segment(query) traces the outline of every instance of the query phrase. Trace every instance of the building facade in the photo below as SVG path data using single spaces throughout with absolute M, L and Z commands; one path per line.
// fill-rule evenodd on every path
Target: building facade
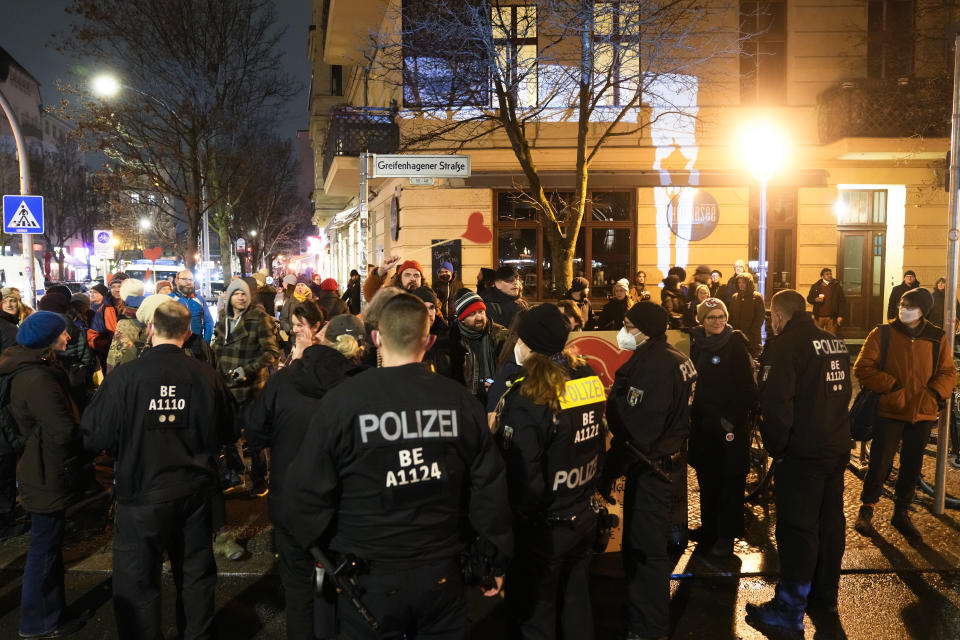
M 744 260 L 757 270 L 760 250 L 760 182 L 746 167 L 732 133 L 760 118 L 776 123 L 790 142 L 785 164 L 767 182 L 767 299 L 779 288 L 796 288 L 805 294 L 824 266 L 832 268 L 847 294 L 847 335 L 862 335 L 885 317 L 886 301 L 905 269 L 914 269 L 922 285 L 931 286 L 946 270 L 947 193 L 944 186 L 950 127 L 952 51 L 941 27 L 956 20 L 947 4 L 889 0 L 852 3 L 835 0 L 773 0 L 766 2 L 709 2 L 713 31 L 729 39 L 710 60 L 674 86 L 664 77 L 643 90 L 653 96 L 670 93 L 670 105 L 684 104 L 680 114 L 646 97 L 631 116 L 645 125 L 640 132 L 608 140 L 590 165 L 586 207 L 574 257 L 573 275 L 588 277 L 594 302 L 603 303 L 616 280 L 645 270 L 648 284 L 656 285 L 674 264 L 692 269 L 704 263 L 731 277 L 735 260 Z M 439 254 L 429 247 L 443 240 L 455 241 L 443 256 L 455 258 L 465 284 L 472 285 L 479 268 L 513 264 L 521 271 L 527 298 L 545 300 L 557 298 L 550 235 L 524 193 L 528 183 L 503 130 L 466 142 L 457 152 L 471 158 L 470 178 L 436 179 L 432 185 L 413 185 L 409 179 L 366 179 L 367 203 L 360 196 L 360 153 L 395 153 L 423 124 L 422 112 L 409 108 L 409 92 L 371 71 L 368 33 L 396 30 L 398 2 L 315 0 L 310 52 L 314 68 L 310 131 L 316 159 L 315 222 L 329 237 L 336 278 L 378 263 L 385 252 L 415 258 L 435 274 Z M 531 151 L 546 192 L 559 203 L 569 202 L 576 188 L 577 124 L 545 114 L 530 126 Z M 535 3 L 509 2 L 515 30 L 502 36 L 520 62 L 543 45 Z M 494 234 L 490 242 L 481 244 L 462 237 L 475 211 Z M 526 98 L 532 105 L 549 93 L 552 75 L 542 65 Z M 420 147 L 416 153 L 449 153 L 449 146 Z M 517 30 L 519 12 L 528 17 L 522 33 Z

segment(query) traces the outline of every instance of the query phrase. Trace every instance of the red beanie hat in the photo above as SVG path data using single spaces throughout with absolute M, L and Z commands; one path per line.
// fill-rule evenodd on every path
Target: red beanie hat
M 422 278 L 424 277 L 422 268 L 418 261 L 414 260 L 407 260 L 402 263 L 398 269 L 397 273 L 402 274 L 405 270 L 410 269 L 415 269 L 420 272 Z
M 338 291 L 338 284 L 336 280 L 332 278 L 327 278 L 322 281 L 320 285 L 321 290 L 328 291 Z

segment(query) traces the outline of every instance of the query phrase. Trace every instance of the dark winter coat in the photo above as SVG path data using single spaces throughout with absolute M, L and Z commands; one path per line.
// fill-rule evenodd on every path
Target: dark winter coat
M 439 303 L 439 309 L 444 317 L 448 322 L 452 322 L 456 316 L 455 312 L 456 292 L 465 287 L 459 278 L 452 278 L 449 282 L 435 281 L 432 288 L 438 299 Z
M 255 449 L 271 448 L 270 491 L 268 502 L 269 515 L 274 522 L 278 521 L 287 471 L 300 449 L 308 427 L 323 396 L 346 378 L 365 369 L 324 344 L 307 347 L 301 357 L 282 369 L 268 380 L 262 391 L 249 406 L 244 419 L 247 442 Z
M 629 297 L 625 297 L 622 301 L 615 298 L 608 301 L 604 306 L 596 321 L 597 330 L 619 330 L 622 326 L 627 310 L 633 305 Z
M 468 390 L 473 390 L 475 382 L 473 378 L 474 362 L 476 357 L 471 348 L 471 344 L 460 332 L 458 323 L 454 322 L 449 335 L 450 370 L 449 377 L 465 385 Z M 493 343 L 493 366 L 496 367 L 496 359 L 504 342 L 507 338 L 509 332 L 504 326 L 488 321 L 488 334 Z M 481 401 L 485 401 L 486 395 L 483 391 Z M 482 381 L 480 381 L 479 388 L 483 388 Z
M 756 388 L 752 361 L 748 349 L 748 340 L 744 334 L 727 326 L 723 334 L 708 337 L 703 326 L 691 330 L 690 356 L 697 370 L 698 377 L 692 410 L 690 446 L 690 462 L 695 467 L 712 462 L 720 454 L 724 471 L 732 475 L 746 473 L 748 444 L 746 429 L 748 413 L 755 401 Z M 728 440 L 727 429 L 721 422 L 721 417 L 733 426 L 733 440 Z
M 683 294 L 679 288 L 677 283 L 676 276 L 669 276 L 664 281 L 664 287 L 661 291 L 661 304 L 667 311 L 670 315 L 670 328 L 676 329 L 682 327 L 685 308 L 685 302 Z
M 524 310 L 529 308 L 529 303 L 521 297 L 513 298 L 504 293 L 495 287 L 492 287 L 484 291 L 481 296 L 487 308 L 486 313 L 487 317 L 493 322 L 508 328 L 514 316 L 519 310 Z
M 360 314 L 361 310 L 361 285 L 359 280 L 350 279 L 347 283 L 346 290 L 341 298 L 347 305 L 350 313 L 354 315 Z
M 945 306 L 945 290 L 935 288 L 932 294 L 934 302 L 934 304 L 927 318 L 931 323 L 943 329 Z M 955 317 L 960 320 L 960 299 L 956 303 L 956 310 Z
M 262 387 L 269 374 L 269 368 L 279 359 L 280 351 L 275 336 L 273 319 L 258 307 L 248 308 L 235 328 L 227 330 L 232 323 L 232 305 L 228 302 L 224 315 L 218 319 L 211 346 L 216 357 L 218 369 L 224 375 L 228 388 L 239 404 L 246 401 Z M 246 378 L 242 380 L 233 380 L 228 373 L 238 367 L 242 367 Z
M 325 310 L 327 315 L 328 320 L 338 315 L 350 313 L 346 303 L 341 300 L 336 291 L 323 290 L 317 300 L 317 305 Z
M 72 400 L 66 375 L 53 358 L 43 358 L 44 351 L 15 345 L 0 355 L 0 376 L 16 372 L 11 387 L 11 410 L 26 446 L 17 467 L 20 501 L 26 511 L 34 513 L 51 513 L 63 510 L 68 506 L 74 493 L 75 478 L 71 470 L 78 454 L 82 451 L 78 426 L 79 412 Z
M 450 377 L 450 353 L 451 349 L 450 344 L 450 326 L 438 315 L 431 327 L 430 334 L 435 337 L 434 343 L 424 356 L 423 361 L 433 372 Z
M 728 309 L 729 316 L 728 321 L 732 327 L 744 333 L 748 340 L 750 353 L 755 357 L 760 354 L 762 343 L 761 331 L 765 320 L 765 310 L 763 298 L 755 289 L 752 276 L 748 274 L 741 274 L 738 279 L 747 282 L 744 292 L 737 290 L 732 294 Z
M 817 327 L 808 313 L 797 313 L 784 327 L 780 334 L 768 340 L 761 359 L 758 380 L 759 407 L 762 414 L 761 432 L 764 448 L 774 456 L 802 460 L 831 461 L 848 457 L 851 443 L 848 412 L 852 386 L 849 357 L 845 341 Z
M 0 310 L 0 354 L 9 347 L 16 345 L 16 339 L 19 321 L 19 316 L 12 314 L 8 314 Z M 86 337 L 84 333 L 81 339 L 85 341 Z
M 844 317 L 844 312 L 846 303 L 842 285 L 837 279 L 831 280 L 829 286 L 824 284 L 822 279 L 814 283 L 811 287 L 808 295 L 807 300 L 813 307 L 812 313 L 815 319 L 817 317 L 828 316 L 834 320 L 840 317 Z M 820 309 L 821 303 L 816 300 L 821 293 L 825 293 L 829 288 L 830 299 L 830 309 Z
M 900 299 L 905 292 L 920 286 L 919 280 L 915 278 L 913 285 L 908 285 L 904 282 L 896 286 L 892 289 L 890 297 L 888 301 L 887 314 L 887 321 L 892 320 L 898 317 L 898 311 Z

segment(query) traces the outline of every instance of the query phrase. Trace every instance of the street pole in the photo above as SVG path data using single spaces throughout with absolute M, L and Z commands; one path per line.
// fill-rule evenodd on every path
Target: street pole
M 366 256 L 362 270 L 362 276 L 364 280 L 368 275 L 367 270 L 367 266 L 373 253 L 372 244 L 373 234 L 370 232 L 371 226 L 367 219 L 368 211 L 368 188 L 367 184 L 368 176 L 368 154 L 366 151 L 360 154 L 360 187 L 359 200 L 360 212 L 359 219 L 366 222 Z
M 945 329 L 948 351 L 952 358 L 955 340 L 956 310 L 956 291 L 958 283 L 958 238 L 960 238 L 960 209 L 958 209 L 958 189 L 960 189 L 960 163 L 957 156 L 960 151 L 960 31 L 954 35 L 954 69 L 952 114 L 951 123 L 950 188 L 948 204 L 948 235 L 946 281 L 943 325 Z M 934 513 L 941 516 L 944 512 L 946 488 L 945 484 L 952 402 L 948 402 L 945 409 L 941 411 L 938 431 L 934 494 Z
M 29 159 L 26 146 L 14 112 L 4 95 L 0 91 L 0 106 L 3 110 L 11 127 L 17 148 L 20 172 L 20 195 L 30 195 L 29 184 L 30 180 L 29 169 Z M 34 256 L 33 241 L 29 234 L 21 234 L 22 242 L 22 253 L 26 263 L 25 272 L 29 286 L 26 298 L 31 308 L 36 308 L 35 299 L 36 286 L 35 285 Z
M 765 285 L 767 269 L 766 251 L 767 247 L 767 178 L 764 176 L 760 176 L 761 191 L 760 194 L 760 215 L 759 222 L 758 283 L 759 291 L 764 299 L 765 303 L 768 303 L 765 289 Z

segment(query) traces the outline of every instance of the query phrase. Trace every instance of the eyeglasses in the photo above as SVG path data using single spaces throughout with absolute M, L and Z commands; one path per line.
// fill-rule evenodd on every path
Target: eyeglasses
M 722 315 L 709 315 L 705 317 L 705 320 L 714 321 L 724 321 L 726 320 L 726 316 Z

